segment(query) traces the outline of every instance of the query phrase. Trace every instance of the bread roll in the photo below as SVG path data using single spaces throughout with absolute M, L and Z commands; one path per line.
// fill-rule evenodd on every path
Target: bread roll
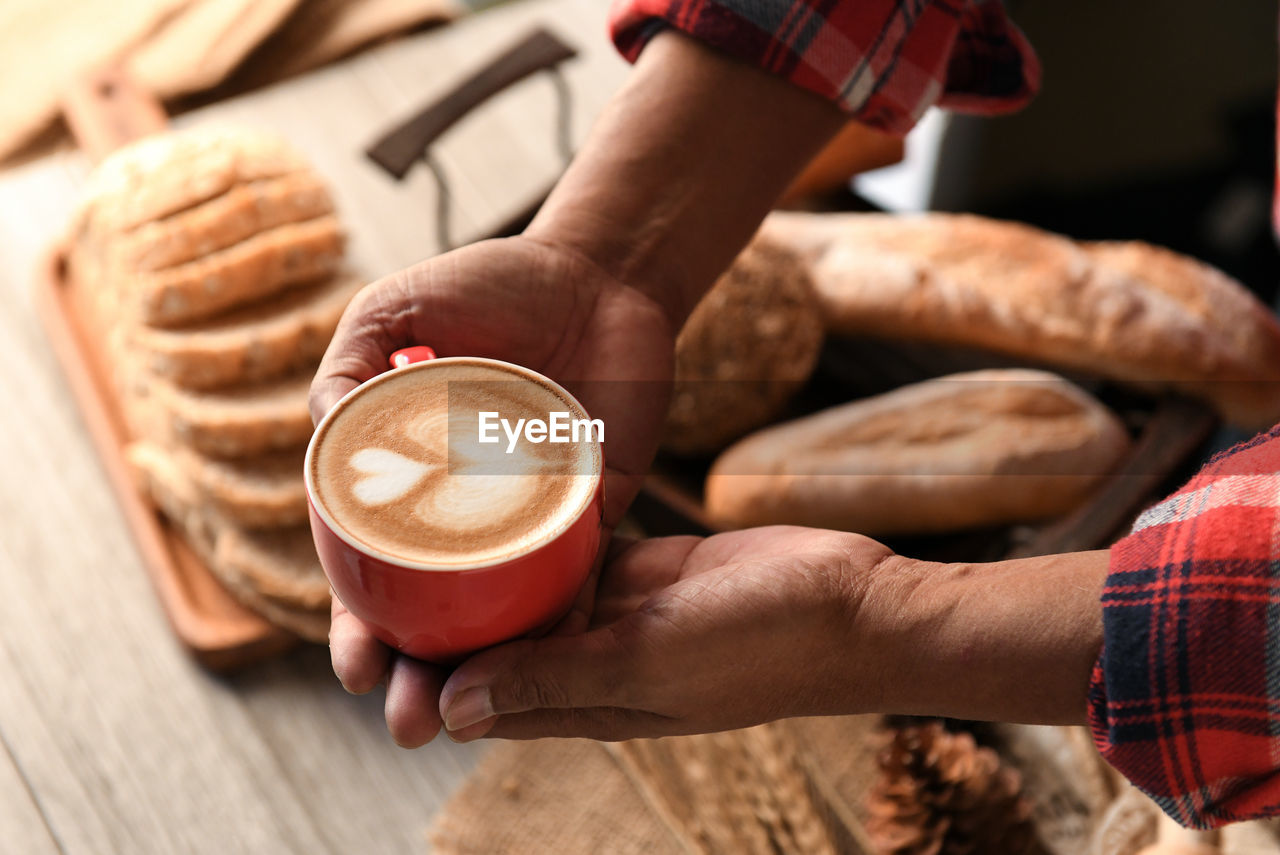
M 980 526 L 1039 520 L 1066 513 L 1087 498 L 1130 446 L 1126 431 L 1112 413 L 1082 390 L 1051 373 L 1022 370 L 995 370 L 959 374 L 927 381 L 759 431 L 729 448 L 716 460 L 706 481 L 705 506 L 712 520 L 725 527 L 792 524 L 849 530 L 875 535 L 942 532 Z
M 823 338 L 823 327 L 803 265 L 796 254 L 762 240 L 750 244 L 693 311 L 677 339 L 675 382 L 662 446 L 681 455 L 717 451 L 736 438 L 776 417 L 796 390 L 808 379 L 818 358 Z
M 829 330 L 986 348 L 1035 361 L 1059 365 L 1150 388 L 1169 389 L 1208 400 L 1229 420 L 1248 429 L 1268 427 L 1280 418 L 1280 326 L 1273 313 L 1236 281 L 1207 265 L 1143 243 L 1080 244 L 1028 226 L 963 215 L 799 214 L 777 213 L 768 218 L 760 233 L 799 252 L 806 259 Z

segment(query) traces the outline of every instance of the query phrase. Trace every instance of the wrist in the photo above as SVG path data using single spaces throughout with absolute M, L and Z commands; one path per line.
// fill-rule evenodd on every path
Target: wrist
M 905 560 L 890 579 L 882 572 L 868 590 L 866 612 L 891 616 L 875 628 L 876 638 L 861 641 L 885 652 L 880 661 L 883 685 L 878 711 L 1034 723 L 1077 724 L 1084 721 L 1089 674 L 1102 645 L 1100 592 L 1108 565 L 1106 550 L 977 564 L 942 564 Z
M 583 147 L 525 234 L 576 248 L 606 272 L 657 301 L 677 331 L 700 298 L 749 239 L 783 190 L 821 145 L 844 125 L 844 117 L 833 105 L 768 73 L 720 54 L 683 35 L 667 31 L 653 38 L 626 84 L 608 103 Z

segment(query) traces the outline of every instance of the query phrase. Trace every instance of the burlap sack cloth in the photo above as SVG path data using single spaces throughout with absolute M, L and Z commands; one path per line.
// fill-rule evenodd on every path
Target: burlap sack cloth
M 847 853 L 871 855 L 875 851 L 865 829 L 869 793 L 878 775 L 875 756 L 881 744 L 878 715 L 785 720 L 741 731 L 610 744 L 573 740 L 497 743 L 446 806 L 429 832 L 429 842 L 440 855 L 554 852 L 560 855 L 678 855 L 692 853 L 751 855 Z M 1084 728 L 999 726 L 1006 759 L 1019 769 L 1040 838 L 1053 855 L 1086 855 L 1097 823 L 1117 793 Z
M 553 852 L 563 855 L 675 855 L 692 852 L 774 855 L 779 851 L 813 853 L 869 852 L 865 839 L 859 839 L 860 820 L 846 813 L 862 803 L 872 780 L 874 740 L 868 738 L 878 721 L 876 716 L 790 720 L 727 733 L 608 744 L 579 740 L 546 740 L 497 744 L 441 813 L 430 833 L 430 842 L 440 855 Z
M 460 0 L 5 0 L 0 3 L 0 162 L 58 138 L 59 98 L 68 81 L 86 69 L 118 57 L 143 85 L 168 101 L 219 87 L 224 94 L 279 80 L 343 56 L 371 42 L 430 23 L 452 19 L 465 8 Z

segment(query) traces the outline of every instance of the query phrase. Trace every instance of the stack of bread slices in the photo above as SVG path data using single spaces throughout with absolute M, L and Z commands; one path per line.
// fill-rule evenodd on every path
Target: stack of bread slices
M 275 136 L 241 130 L 199 130 L 149 137 L 115 153 L 94 171 L 74 220 L 68 256 L 71 283 L 79 307 L 99 339 L 130 439 L 127 455 L 141 485 L 234 595 L 275 623 L 310 639 L 325 638 L 330 592 L 310 539 L 303 475 L 304 450 L 312 430 L 307 401 L 309 382 L 343 311 L 361 283 L 342 267 L 345 237 L 326 186 L 294 148 Z

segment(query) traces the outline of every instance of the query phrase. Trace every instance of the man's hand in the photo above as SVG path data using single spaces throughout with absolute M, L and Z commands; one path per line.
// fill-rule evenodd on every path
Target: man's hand
M 506 738 L 580 736 L 607 740 L 713 731 L 748 726 L 786 716 L 843 712 L 877 703 L 876 688 L 858 678 L 871 672 L 859 658 L 875 656 L 853 648 L 855 625 L 867 581 L 899 559 L 886 547 L 859 535 L 802 528 L 772 527 L 699 538 L 676 537 L 616 544 L 602 578 L 590 632 L 518 641 L 491 648 L 464 662 L 449 679 L 438 703 L 451 737 L 462 742 L 485 735 Z M 399 702 L 418 713 L 397 722 L 405 734 L 425 734 L 437 720 L 433 692 L 405 688 Z
M 1108 564 L 1106 550 L 977 564 L 936 564 L 895 555 L 883 545 L 855 534 L 791 527 L 769 527 L 700 538 L 666 538 L 618 546 L 603 575 L 591 630 L 583 634 L 513 642 L 479 653 L 459 666 L 442 688 L 439 713 L 426 707 L 437 695 L 400 683 L 397 702 L 407 711 L 397 722 L 405 734 L 422 734 L 442 720 L 454 740 L 564 736 L 619 739 L 739 728 L 787 716 L 881 712 L 1075 725 L 1084 722 L 1088 679 L 1102 643 L 1099 595 Z
M 605 421 L 606 498 L 605 525 L 610 530 L 635 495 L 655 450 L 665 411 L 672 370 L 674 328 L 656 302 L 639 291 L 619 283 L 578 252 L 531 238 L 511 238 L 472 245 L 411 267 L 365 288 L 348 307 L 311 387 L 311 409 L 317 422 L 347 391 L 387 369 L 389 354 L 408 345 L 427 344 L 441 356 L 467 355 L 497 358 L 532 368 L 562 384 L 579 399 L 592 417 Z M 335 673 L 349 690 L 364 693 L 388 677 L 392 653 L 335 599 L 330 640 Z M 443 680 L 436 668 L 401 657 L 396 661 L 386 703 L 392 732 L 414 743 L 425 733 L 420 717 L 411 732 L 397 725 L 407 714 L 400 699 L 407 693 L 418 699 Z M 586 627 L 594 591 L 594 574 L 560 630 L 581 631 Z M 422 711 L 434 713 L 434 698 Z
M 419 264 L 381 280 L 362 290 L 348 307 L 311 385 L 311 411 L 316 422 L 344 395 L 359 384 L 387 370 L 391 352 L 417 343 L 431 346 L 440 357 L 459 355 L 489 357 L 522 365 L 552 378 L 573 393 L 592 416 L 606 422 L 606 525 L 614 526 L 636 493 L 656 449 L 672 377 L 675 330 L 654 299 L 615 280 L 578 252 L 532 238 L 516 237 L 473 244 Z

